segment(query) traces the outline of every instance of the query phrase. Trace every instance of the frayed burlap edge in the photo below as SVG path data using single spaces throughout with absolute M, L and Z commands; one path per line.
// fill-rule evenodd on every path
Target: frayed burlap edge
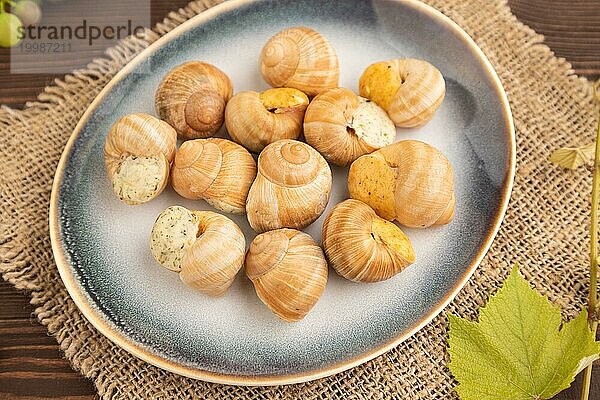
M 139 398 L 267 398 L 354 399 L 365 398 L 440 399 L 455 398 L 453 380 L 446 367 L 446 317 L 442 314 L 414 336 L 391 351 L 363 365 L 328 378 L 297 385 L 256 388 L 226 386 L 197 381 L 166 372 L 134 358 L 101 335 L 82 317 L 65 290 L 53 261 L 48 233 L 48 206 L 53 174 L 66 141 L 87 106 L 115 73 L 137 54 L 164 33 L 220 1 L 193 1 L 183 9 L 171 13 L 142 39 L 128 38 L 106 52 L 106 56 L 46 88 L 36 102 L 28 103 L 24 110 L 0 109 L 0 164 L 2 169 L 0 179 L 0 271 L 4 279 L 30 294 L 38 318 L 56 338 L 74 368 L 93 380 L 102 399 Z M 587 213 L 591 175 L 580 172 L 566 172 L 548 164 L 547 158 L 552 150 L 561 146 L 586 143 L 592 140 L 594 117 L 590 83 L 574 76 L 568 63 L 558 58 L 542 42 L 544 38 L 516 20 L 503 0 L 427 0 L 434 6 L 457 22 L 472 36 L 496 68 L 511 102 L 517 133 L 517 172 L 512 198 L 504 223 L 488 254 L 469 282 L 445 311 L 474 318 L 477 309 L 507 275 L 512 263 L 519 262 L 524 275 L 556 304 L 562 306 L 566 317 L 574 315 L 584 303 L 587 287 Z

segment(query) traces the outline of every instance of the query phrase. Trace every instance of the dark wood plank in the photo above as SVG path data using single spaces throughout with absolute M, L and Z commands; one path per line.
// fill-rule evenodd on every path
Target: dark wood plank
M 598 22 L 600 18 L 600 8 L 597 0 L 508 0 L 513 12 L 525 23 L 546 36 L 546 43 L 555 51 L 557 56 L 567 58 L 572 64 L 575 72 L 593 79 L 600 77 L 600 28 Z M 16 75 L 8 73 L 10 58 L 8 49 L 0 49 L 0 104 L 21 108 L 25 102 L 34 100 L 41 89 L 62 75 L 40 74 L 32 74 Z M 152 22 L 158 21 L 170 10 L 186 5 L 186 0 L 152 0 Z M 83 64 L 94 57 L 101 55 L 101 51 L 82 52 L 77 55 L 77 59 Z M 51 14 L 55 6 L 52 2 L 44 5 L 44 13 Z M 103 12 L 110 16 L 111 7 L 105 5 L 99 12 Z M 65 4 L 60 9 L 64 15 Z
M 94 388 L 92 382 L 82 377 L 71 368 L 68 361 L 63 358 L 55 339 L 47 334 L 46 330 L 36 319 L 24 293 L 18 291 L 7 282 L 0 281 L 0 399 L 17 399 L 56 398 L 86 400 L 94 399 Z
M 96 398 L 92 383 L 72 370 L 62 355 L 54 338 L 50 337 L 32 314 L 33 310 L 26 295 L 16 290 L 6 282 L 0 282 L 0 399 L 25 399 L 38 400 L 59 399 L 88 400 Z M 512 10 L 519 19 L 546 37 L 546 42 L 559 57 L 564 57 L 572 63 L 575 72 L 594 80 L 600 73 L 600 0 L 509 0 Z M 8 50 L 0 48 L 0 103 L 13 107 L 22 107 L 25 102 L 34 100 L 42 89 L 60 75 L 44 74 L 33 74 L 19 75 L 9 74 L 10 58 Z M 169 11 L 185 5 L 188 0 L 151 0 L 151 24 L 157 23 Z M 46 1 L 44 8 L 45 15 L 55 12 L 69 19 L 75 16 L 68 12 L 68 1 L 59 6 Z M 572 387 L 557 396 L 558 400 L 577 400 L 581 382 L 580 376 Z M 591 399 L 600 400 L 600 363 L 595 369 Z M 89 52 L 82 51 L 73 57 L 83 63 L 99 55 L 99 51 Z M 108 4 L 115 0 L 105 0 L 98 11 L 110 17 L 111 8 Z
M 0 48 L 0 103 L 15 108 L 22 108 L 27 101 L 33 101 L 44 87 L 51 83 L 54 79 L 61 77 L 65 74 L 10 74 L 10 49 Z M 117 11 L 121 15 L 126 15 L 134 20 L 136 16 L 143 17 L 146 10 L 138 10 L 136 1 L 126 2 L 118 0 L 105 0 L 95 3 L 99 5 L 93 11 L 98 21 L 110 21 Z M 50 20 L 58 17 L 62 23 L 71 22 L 77 24 L 81 19 L 75 12 L 69 12 L 69 0 L 59 2 L 43 2 L 43 18 Z M 150 27 L 163 19 L 168 12 L 185 6 L 190 0 L 150 0 Z M 69 64 L 75 68 L 84 67 L 90 60 L 103 56 L 103 49 L 92 49 L 82 48 L 73 52 L 65 53 L 64 57 L 69 58 Z
M 600 74 L 600 4 L 598 0 L 509 0 L 512 12 L 523 22 L 539 33 L 544 34 L 546 42 L 557 56 L 566 58 L 572 65 L 575 72 L 591 79 L 597 79 Z
M 29 303 L 26 295 L 0 279 L 0 400 L 48 400 L 53 399 L 76 400 L 90 400 L 98 398 L 93 383 L 72 369 L 60 350 L 54 338 L 48 335 L 46 330 L 33 315 L 33 308 Z M 45 86 L 61 75 L 43 74 L 9 74 L 10 58 L 8 49 L 0 49 L 0 104 L 20 108 L 28 101 L 33 101 Z M 189 0 L 152 0 L 151 5 L 151 26 L 160 21 L 170 11 L 186 5 Z M 55 12 L 65 17 L 65 10 L 68 5 L 67 0 L 59 7 L 47 1 L 44 5 L 45 15 Z M 109 19 L 112 11 L 110 3 L 124 3 L 117 0 L 106 0 L 98 3 L 103 7 L 98 11 Z M 83 65 L 95 57 L 102 56 L 100 51 L 77 54 Z

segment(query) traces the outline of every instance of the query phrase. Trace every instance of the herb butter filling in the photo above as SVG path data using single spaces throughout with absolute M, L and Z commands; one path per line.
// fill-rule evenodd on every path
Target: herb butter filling
M 164 182 L 165 176 L 165 167 L 163 162 L 158 157 L 139 157 L 129 156 L 123 160 L 117 171 L 113 177 L 113 190 L 118 197 L 129 204 L 137 204 L 145 202 L 155 197 Z
M 180 206 L 171 206 L 162 212 L 158 217 L 151 233 L 151 250 L 154 257 L 161 265 L 170 270 L 179 272 L 181 269 L 181 263 L 186 251 L 197 239 L 199 224 L 198 217 L 192 212 Z
M 359 104 L 348 127 L 352 129 L 358 138 L 370 145 L 376 148 L 380 148 L 390 144 L 395 140 L 396 133 L 396 129 L 393 123 L 389 118 L 386 112 L 373 102 L 361 97 L 359 100 Z

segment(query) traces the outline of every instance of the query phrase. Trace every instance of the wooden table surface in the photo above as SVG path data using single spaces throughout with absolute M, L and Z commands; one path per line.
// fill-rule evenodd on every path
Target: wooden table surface
M 54 338 L 47 335 L 46 329 L 38 323 L 28 302 L 28 297 L 0 279 L 0 399 L 74 399 L 85 400 L 97 398 L 92 382 L 72 370 L 60 351 Z M 519 19 L 546 37 L 546 43 L 560 56 L 571 62 L 576 73 L 595 80 L 600 74 L 600 0 L 509 0 L 512 9 Z M 9 75 L 9 51 L 0 48 L 0 104 L 18 108 L 28 101 L 34 100 L 38 93 L 57 76 L 51 75 Z M 155 23 L 170 11 L 186 4 L 188 0 L 151 0 L 151 24 Z M 556 399 L 577 400 L 580 384 L 579 378 L 572 387 L 559 395 Z M 591 399 L 600 400 L 600 364 L 596 364 Z M 46 3 L 43 14 L 48 15 L 56 11 L 55 3 Z

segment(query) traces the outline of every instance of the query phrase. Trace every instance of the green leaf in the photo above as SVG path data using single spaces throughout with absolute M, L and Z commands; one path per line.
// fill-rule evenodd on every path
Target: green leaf
M 478 323 L 449 314 L 450 328 L 449 338 L 450 370 L 460 384 L 455 388 L 462 400 L 511 400 L 548 399 L 570 386 L 576 374 L 588 364 L 598 358 L 600 351 L 600 342 L 595 342 L 587 320 L 587 314 L 584 310 L 575 319 L 561 325 L 560 309 L 552 305 L 547 298 L 539 294 L 520 274 L 516 265 L 500 290 L 490 298 L 486 306 L 480 309 Z

